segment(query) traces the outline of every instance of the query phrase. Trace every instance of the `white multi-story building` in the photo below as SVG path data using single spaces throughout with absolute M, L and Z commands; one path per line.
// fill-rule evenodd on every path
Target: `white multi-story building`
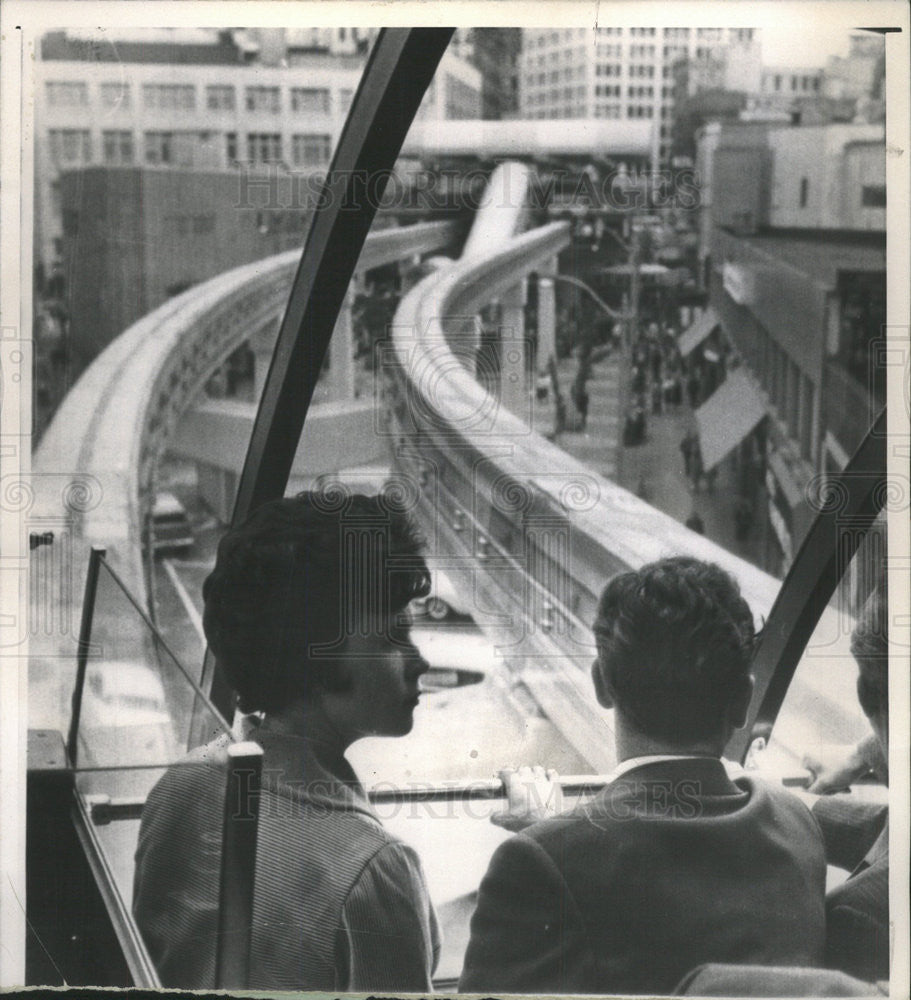
M 221 171 L 239 166 L 278 166 L 295 173 L 327 168 L 362 72 L 371 32 L 354 29 L 269 30 L 224 32 L 170 29 L 117 39 L 117 44 L 60 32 L 44 37 L 35 67 L 35 255 L 47 265 L 59 254 L 63 223 L 60 204 L 60 172 L 87 166 L 142 166 L 159 169 Z M 451 52 L 445 54 L 420 112 L 425 119 L 480 117 L 481 73 Z
M 731 90 L 758 91 L 760 83 L 761 62 L 758 30 L 748 28 L 628 27 L 524 29 L 519 75 L 520 116 L 528 118 L 586 118 L 647 119 L 653 122 L 653 158 L 665 162 L 670 154 L 675 88 L 673 66 L 684 58 L 704 68 L 717 63 L 718 86 Z

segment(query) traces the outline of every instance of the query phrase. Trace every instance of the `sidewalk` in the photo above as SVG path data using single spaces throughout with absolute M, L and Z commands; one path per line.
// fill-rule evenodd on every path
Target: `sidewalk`
M 703 520 L 706 536 L 728 550 L 762 567 L 763 535 L 758 526 L 753 527 L 744 543 L 736 539 L 733 511 L 737 496 L 732 463 L 727 459 L 719 465 L 713 489 L 709 492 L 704 478 L 697 493 L 686 476 L 680 444 L 687 431 L 696 426 L 694 412 L 685 400 L 679 407 L 668 407 L 659 415 L 648 414 L 646 440 L 639 447 L 622 446 L 622 406 L 626 397 L 621 380 L 631 378 L 630 364 L 625 350 L 621 349 L 595 365 L 588 386 L 590 401 L 587 426 L 583 432 L 563 431 L 555 443 L 597 472 L 635 494 L 681 523 L 695 510 Z M 561 387 L 566 395 L 577 369 L 576 358 L 566 358 L 558 366 Z

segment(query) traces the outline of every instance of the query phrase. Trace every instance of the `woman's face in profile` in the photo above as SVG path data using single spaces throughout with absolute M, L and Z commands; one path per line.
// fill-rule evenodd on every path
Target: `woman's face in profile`
M 397 612 L 385 618 L 371 614 L 361 634 L 348 636 L 345 641 L 344 671 L 350 682 L 347 690 L 340 692 L 326 692 L 323 696 L 324 709 L 332 714 L 335 725 L 353 741 L 370 735 L 402 736 L 410 732 L 413 726 L 413 713 L 419 702 L 419 678 L 430 668 L 410 639 L 411 620 L 409 612 Z

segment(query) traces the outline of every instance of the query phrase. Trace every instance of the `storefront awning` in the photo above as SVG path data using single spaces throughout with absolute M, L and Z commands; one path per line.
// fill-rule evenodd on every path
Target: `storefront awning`
M 696 319 L 680 337 L 678 341 L 678 347 L 682 356 L 686 357 L 700 344 L 707 338 L 719 323 L 718 317 L 713 308 L 709 307 L 700 317 Z
M 753 380 L 740 368 L 730 373 L 722 384 L 696 412 L 696 416 L 704 469 L 709 470 L 715 466 L 754 429 L 767 413 L 764 399 Z

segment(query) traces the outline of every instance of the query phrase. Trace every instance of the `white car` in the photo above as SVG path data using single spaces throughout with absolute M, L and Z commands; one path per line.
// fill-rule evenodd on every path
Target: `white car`
M 79 764 L 102 766 L 159 763 L 170 763 L 179 756 L 177 740 L 161 680 L 157 673 L 145 664 L 132 661 L 89 662 L 83 694 L 79 728 Z
M 497 659 L 494 648 L 487 637 L 476 628 L 467 629 L 460 627 L 456 629 L 444 626 L 435 628 L 414 627 L 410 637 L 430 666 L 430 670 L 420 678 L 422 690 L 429 692 L 466 686 L 482 682 L 496 667 Z

